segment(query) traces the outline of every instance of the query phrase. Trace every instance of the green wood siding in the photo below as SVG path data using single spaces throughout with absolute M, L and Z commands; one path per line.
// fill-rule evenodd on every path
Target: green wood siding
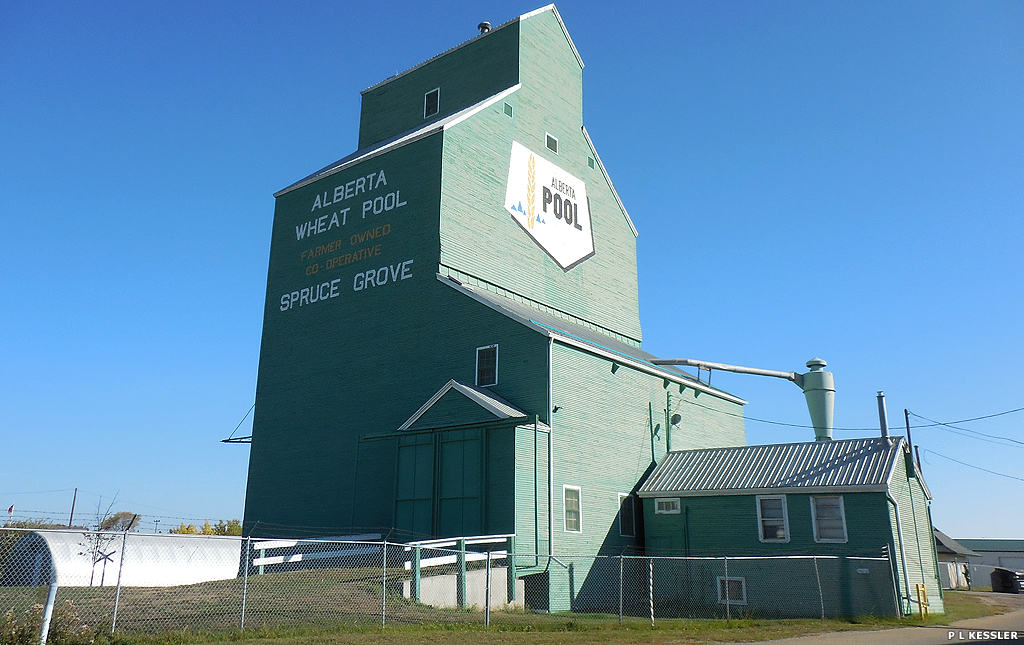
M 523 87 L 505 100 L 446 130 L 442 182 L 441 259 L 442 271 L 471 276 L 496 292 L 505 290 L 639 341 L 641 337 L 638 306 L 635 238 L 601 171 L 588 166 L 591 150 L 582 132 L 582 71 L 553 13 L 548 11 L 521 22 L 521 46 L 518 55 Z M 504 204 L 513 139 L 587 183 L 596 255 L 565 272 L 513 221 Z M 545 132 L 558 137 L 558 155 L 545 148 Z M 511 119 L 504 112 L 505 101 L 515 108 Z
M 663 427 L 667 399 L 673 412 L 679 411 L 685 420 L 673 436 L 673 449 L 697 448 L 707 445 L 745 445 L 745 433 L 742 417 L 718 414 L 706 408 L 716 407 L 742 416 L 742 407 L 704 394 L 697 399 L 703 407 L 688 404 L 694 390 L 686 389 L 680 394 L 678 384 L 666 388 L 664 380 L 622 365 L 612 372 L 613 362 L 555 341 L 553 348 L 553 404 L 561 408 L 553 416 L 553 434 L 555 509 L 555 553 L 621 552 L 622 547 L 642 545 L 640 534 L 636 538 L 619 536 L 617 521 L 619 493 L 632 493 L 653 462 L 649 410 L 653 409 L 653 422 Z M 563 485 L 581 486 L 582 533 L 564 532 L 562 528 L 563 506 L 561 494 Z M 660 460 L 667 450 L 664 429 L 659 432 L 663 439 L 653 441 L 654 460 Z
M 456 391 L 450 390 L 421 416 L 409 429 L 413 430 L 471 423 L 483 423 L 493 421 L 497 418 L 478 404 Z
M 899 538 L 894 510 L 890 507 L 892 542 L 899 572 L 901 593 L 906 594 L 905 583 L 909 582 L 911 598 L 915 597 L 915 584 L 925 584 L 932 612 L 943 613 L 939 574 L 936 564 L 934 540 L 926 495 L 918 477 L 908 477 L 907 459 L 897 459 L 889 490 L 899 506 L 907 568 L 905 572 L 899 557 Z M 917 605 L 912 603 L 911 610 L 916 613 Z
M 434 59 L 408 72 L 365 91 L 362 95 L 359 141 L 360 149 L 457 112 L 518 83 L 519 22 L 516 21 Z M 431 118 L 424 119 L 424 94 L 436 88 L 440 88 L 439 113 Z
M 393 521 L 397 448 L 392 441 L 390 452 L 371 442 L 356 445 L 360 436 L 393 432 L 450 379 L 473 384 L 477 346 L 500 344 L 499 384 L 491 390 L 518 407 L 535 414 L 547 408 L 547 339 L 437 281 L 440 135 L 435 135 L 278 197 L 275 214 L 245 515 L 246 526 L 320 527 L 327 532 L 352 527 L 390 527 Z M 312 210 L 317 196 L 333 198 L 335 187 L 384 169 L 388 185 L 329 207 Z M 353 284 L 357 273 L 400 264 L 411 259 L 411 277 L 356 291 Z M 346 225 L 297 241 L 296 227 L 339 210 L 339 206 L 350 208 Z M 326 283 L 336 287 L 337 296 L 281 310 L 281 296 Z M 399 190 L 405 206 L 362 218 L 362 202 Z M 378 247 L 375 256 L 334 266 L 331 259 L 371 244 Z M 372 460 L 372 466 L 355 468 L 357 461 Z M 380 236 L 366 240 L 366 231 L 376 230 Z

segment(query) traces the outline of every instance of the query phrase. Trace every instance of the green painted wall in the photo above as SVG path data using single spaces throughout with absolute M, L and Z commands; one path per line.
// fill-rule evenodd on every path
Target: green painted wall
M 896 612 L 889 562 L 867 561 L 856 558 L 880 558 L 891 538 L 884 493 L 843 493 L 848 540 L 845 544 L 814 542 L 810 494 L 786 494 L 790 539 L 788 543 L 760 542 L 755 495 L 737 495 L 681 498 L 681 513 L 655 515 L 653 498 L 643 499 L 649 553 L 653 555 L 714 556 L 839 556 L 839 559 L 742 560 L 729 561 L 729 576 L 745 578 L 748 604 L 734 608 L 739 613 L 747 612 L 759 616 L 819 616 L 823 605 L 826 615 L 890 615 Z M 717 605 L 716 578 L 724 574 L 723 562 L 692 561 L 675 563 L 662 567 L 661 580 L 665 594 L 663 603 L 674 606 L 694 602 Z M 780 579 L 785 581 L 785 594 L 779 594 Z M 818 580 L 823 584 L 819 596 Z
M 260 521 L 258 534 L 317 532 L 321 534 L 350 527 L 390 527 L 393 521 L 397 446 L 394 440 L 356 446 L 360 436 L 393 432 L 452 377 L 467 384 L 475 381 L 475 348 L 498 342 L 502 354 L 497 394 L 533 414 L 546 408 L 546 339 L 437 281 L 441 135 L 435 135 L 279 196 L 275 213 L 245 516 L 247 528 Z M 362 177 L 364 192 L 319 208 L 315 206 L 344 193 Z M 366 286 L 365 271 L 387 271 L 388 278 Z M 384 210 L 384 196 L 396 194 L 391 210 Z M 365 191 L 366 175 L 374 174 L 374 189 Z M 306 233 L 310 224 L 324 229 L 310 238 Z M 356 468 L 357 460 L 372 460 L 374 466 Z M 510 463 L 515 438 L 507 437 Z M 382 170 L 386 184 L 375 185 Z M 336 213 L 338 225 L 330 226 Z
M 442 274 L 475 278 L 475 283 L 503 295 L 515 294 L 618 334 L 639 343 L 641 336 L 638 307 L 635 237 L 600 168 L 589 168 L 588 159 L 594 156 L 582 132 L 582 71 L 553 13 L 547 11 L 520 22 L 521 43 L 518 58 L 522 88 L 476 115 L 448 129 L 445 134 L 440 233 Z M 513 140 L 585 182 L 592 220 L 595 255 L 565 272 L 516 223 L 504 206 Z M 545 147 L 546 132 L 558 137 L 558 155 Z M 505 114 L 505 103 L 513 108 L 512 118 Z
M 518 80 L 519 21 L 490 32 L 486 37 L 478 37 L 399 76 L 364 91 L 362 95 L 359 141 L 360 149 L 457 112 L 516 84 Z M 424 119 L 424 95 L 436 88 L 440 89 L 439 113 L 429 118 Z
M 809 494 L 786 494 L 786 500 L 790 537 L 789 543 L 761 542 L 759 538 L 755 495 L 739 495 L 680 498 L 682 510 L 680 514 L 654 514 L 654 498 L 643 499 L 649 550 L 655 554 L 700 556 L 709 555 L 854 555 L 873 557 L 881 556 L 883 547 L 891 541 L 884 493 L 844 493 L 843 497 L 848 543 L 818 543 L 814 541 Z M 689 522 L 689 553 L 686 548 L 687 518 Z
M 941 584 L 937 567 L 933 532 L 928 511 L 928 499 L 918 477 L 908 477 L 908 459 L 898 459 L 890 485 L 891 496 L 898 503 L 903 534 L 903 541 L 907 564 L 905 572 L 901 559 L 897 557 L 897 567 L 899 571 L 901 593 L 906 596 L 905 581 L 909 583 L 911 597 L 916 599 L 915 584 L 925 584 L 932 613 L 942 613 Z M 894 510 L 890 505 L 889 512 L 892 530 L 892 546 L 895 554 L 899 555 L 899 538 Z M 917 604 L 911 603 L 910 607 L 913 612 L 917 613 Z M 916 469 L 911 465 L 911 473 Z

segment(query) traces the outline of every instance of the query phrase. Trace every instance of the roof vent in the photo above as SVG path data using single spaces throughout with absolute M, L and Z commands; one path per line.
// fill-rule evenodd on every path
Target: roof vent
M 478 24 L 478 28 L 481 35 L 488 33 L 491 29 L 491 24 L 485 21 Z

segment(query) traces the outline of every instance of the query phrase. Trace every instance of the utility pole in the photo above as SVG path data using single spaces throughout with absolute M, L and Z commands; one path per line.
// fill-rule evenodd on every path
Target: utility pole
M 69 529 L 72 528 L 73 516 L 76 502 L 77 498 L 77 486 L 74 490 L 73 500 L 70 513 L 68 527 Z

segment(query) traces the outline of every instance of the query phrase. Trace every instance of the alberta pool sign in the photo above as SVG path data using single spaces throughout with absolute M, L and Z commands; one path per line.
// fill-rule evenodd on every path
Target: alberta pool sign
M 594 248 L 589 207 L 584 182 L 513 140 L 505 204 L 512 217 L 535 242 L 565 271 L 594 255 Z

